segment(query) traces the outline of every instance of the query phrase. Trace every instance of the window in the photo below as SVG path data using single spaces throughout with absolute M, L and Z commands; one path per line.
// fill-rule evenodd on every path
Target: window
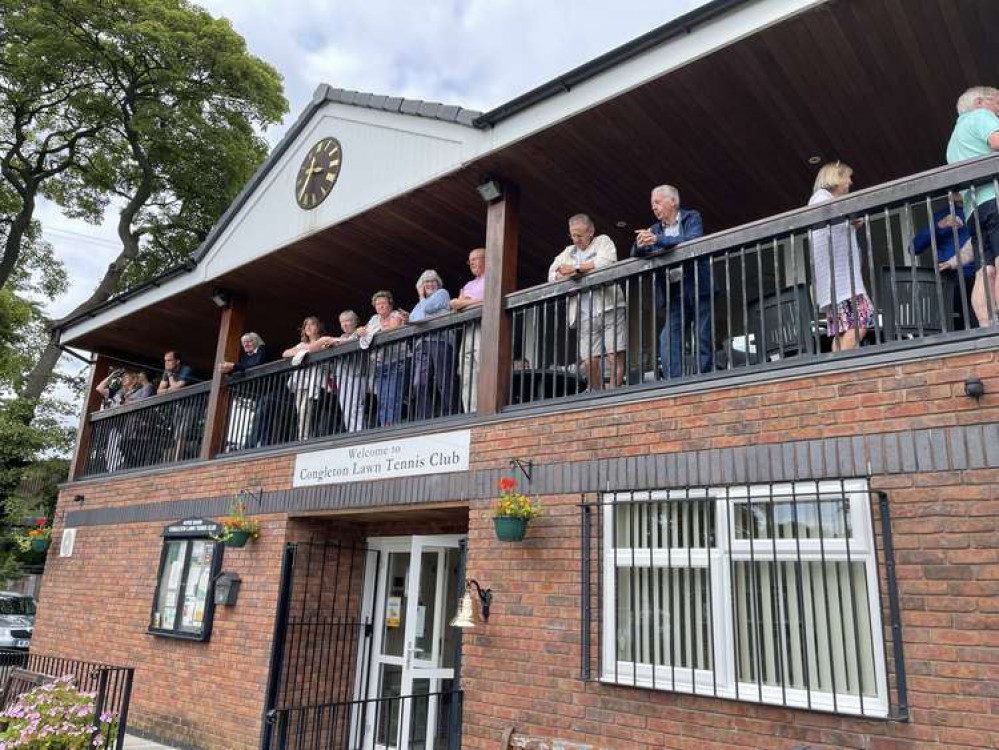
M 212 595 L 213 585 L 221 566 L 222 545 L 212 540 L 205 529 L 206 525 L 215 528 L 212 522 L 198 524 L 190 520 L 166 529 L 149 629 L 150 633 L 195 640 L 209 640 L 214 606 Z
M 888 702 L 875 550 L 867 483 L 855 480 L 615 494 L 604 497 L 602 520 L 602 625 L 600 679 L 614 683 L 868 716 L 888 716 Z

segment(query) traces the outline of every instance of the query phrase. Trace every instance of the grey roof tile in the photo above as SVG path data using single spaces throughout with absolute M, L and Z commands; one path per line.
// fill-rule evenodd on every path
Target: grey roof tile
M 469 127 L 474 127 L 474 120 L 483 113 L 477 111 L 465 109 L 459 106 L 376 94 L 369 92 L 364 92 L 327 87 L 325 91 L 326 100 L 348 105 L 390 112 L 395 112 L 460 124 Z

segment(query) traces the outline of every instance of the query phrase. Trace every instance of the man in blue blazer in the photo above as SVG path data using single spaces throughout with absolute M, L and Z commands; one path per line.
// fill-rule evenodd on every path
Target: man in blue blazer
M 669 305 L 667 320 L 660 334 L 660 361 L 663 377 L 678 378 L 682 375 L 683 340 L 684 326 L 693 321 L 698 332 L 695 355 L 701 374 L 713 370 L 713 353 L 711 329 L 712 301 L 712 281 L 710 259 L 705 257 L 694 261 L 686 261 L 681 266 L 663 267 L 655 278 L 656 309 L 665 309 L 668 301 Z M 631 252 L 631 257 L 643 257 L 671 251 L 681 244 L 703 236 L 703 225 L 700 213 L 696 210 L 681 208 L 677 189 L 669 185 L 662 185 L 652 189 L 651 206 L 657 221 L 646 230 L 638 231 Z

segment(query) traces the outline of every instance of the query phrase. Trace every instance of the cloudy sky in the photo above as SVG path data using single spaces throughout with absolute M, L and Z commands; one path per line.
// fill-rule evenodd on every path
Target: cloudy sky
M 246 40 L 252 53 L 274 65 L 283 76 L 291 111 L 283 123 L 265 134 L 275 144 L 309 101 L 317 85 L 325 82 L 337 87 L 455 104 L 486 111 L 698 6 L 707 0 L 586 0 L 543 2 L 533 0 L 418 0 L 407 2 L 388 0 L 201 0 L 200 4 L 216 16 L 226 16 Z M 118 248 L 113 215 L 100 227 L 63 219 L 57 208 L 47 203 L 38 212 L 45 236 L 68 266 L 72 289 L 49 309 L 52 316 L 63 315 L 88 296 Z

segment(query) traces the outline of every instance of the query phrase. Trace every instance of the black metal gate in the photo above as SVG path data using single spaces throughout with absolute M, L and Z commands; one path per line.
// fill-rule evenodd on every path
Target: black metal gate
M 457 750 L 460 746 L 461 718 L 460 661 L 456 661 L 455 688 L 441 693 L 409 695 L 381 695 L 381 690 L 369 690 L 375 608 L 380 600 L 376 575 L 374 589 L 366 600 L 364 589 L 367 572 L 378 572 L 381 552 L 368 549 L 362 542 L 312 541 L 287 544 L 284 553 L 261 743 L 261 750 L 361 750 L 380 737 L 379 744 L 390 745 L 383 739 L 399 733 L 399 719 L 434 704 L 435 725 L 424 730 L 438 750 Z M 465 564 L 465 543 L 461 545 L 459 577 L 463 581 Z M 455 645 L 460 660 L 460 633 Z M 417 750 L 425 745 L 410 743 Z
M 348 747 L 341 742 L 334 744 L 333 738 L 350 732 L 344 724 L 351 718 L 333 708 L 351 702 L 356 695 L 367 695 L 374 602 L 378 600 L 377 591 L 365 607 L 363 592 L 366 569 L 370 564 L 377 570 L 379 552 L 370 551 L 359 542 L 327 541 L 288 543 L 284 554 L 262 739 L 261 748 L 311 747 Z

